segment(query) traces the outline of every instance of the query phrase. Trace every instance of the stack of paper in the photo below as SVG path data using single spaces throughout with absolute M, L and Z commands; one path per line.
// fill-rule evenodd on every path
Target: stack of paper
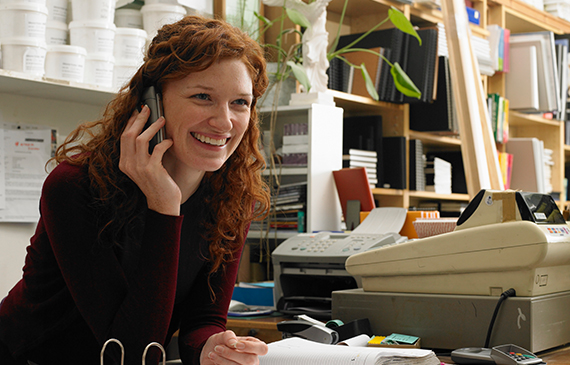
M 435 157 L 432 161 L 427 161 L 427 168 L 425 169 L 426 175 L 426 191 L 433 191 L 439 194 L 452 194 L 452 188 L 451 190 L 452 182 L 451 165 L 450 163 L 439 158 Z
M 366 171 L 371 188 L 375 188 L 378 182 L 377 173 L 377 164 L 378 160 L 376 151 L 363 150 L 357 149 L 349 149 L 349 154 L 344 156 L 343 157 L 343 168 L 349 168 L 364 167 Z
M 354 345 L 346 343 L 335 345 L 324 344 L 299 338 L 293 337 L 268 344 L 269 350 L 267 354 L 259 357 L 259 365 L 288 365 L 292 364 L 303 365 L 325 365 L 340 364 L 363 365 L 400 364 L 413 365 L 441 365 L 433 351 L 429 350 L 410 348 L 401 349 L 397 348 L 369 347 Z
M 283 134 L 283 145 L 282 149 L 283 159 L 283 166 L 307 166 L 307 160 L 309 147 L 308 142 L 308 123 L 291 123 L 284 125 Z

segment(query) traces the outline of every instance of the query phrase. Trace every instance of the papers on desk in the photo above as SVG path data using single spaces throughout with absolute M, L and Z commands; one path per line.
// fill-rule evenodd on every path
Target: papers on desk
M 382 365 L 395 364 L 418 365 L 440 365 L 440 362 L 435 355 L 433 351 L 420 349 L 410 349 L 386 348 L 345 345 L 331 345 L 323 344 L 299 338 L 293 337 L 268 344 L 269 350 L 267 355 L 258 357 L 260 365 L 288 365 L 292 364 L 301 365 Z

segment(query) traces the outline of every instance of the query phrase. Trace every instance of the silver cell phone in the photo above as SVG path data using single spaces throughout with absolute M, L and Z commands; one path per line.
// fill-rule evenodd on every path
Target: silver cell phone
M 147 121 L 143 130 L 146 130 L 150 125 L 158 120 L 163 114 L 162 101 L 161 94 L 156 91 L 154 86 L 150 86 L 144 90 L 142 96 L 139 110 L 142 110 L 143 105 L 148 105 L 150 111 L 150 115 Z M 161 128 L 149 142 L 149 152 L 151 155 L 153 150 L 156 145 L 164 140 L 165 136 L 165 128 Z

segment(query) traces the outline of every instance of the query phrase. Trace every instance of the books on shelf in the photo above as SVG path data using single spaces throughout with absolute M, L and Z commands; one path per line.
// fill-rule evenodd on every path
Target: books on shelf
M 376 172 L 376 178 L 377 182 L 370 181 L 370 183 L 376 185 L 383 181 L 382 146 L 383 133 L 382 126 L 382 115 L 367 115 L 365 116 L 359 116 L 345 117 L 343 123 L 343 155 L 348 157 L 350 149 L 359 150 L 376 151 L 376 163 L 373 167 L 371 163 L 364 165 L 362 159 L 353 159 L 352 165 L 342 167 L 364 167 L 375 168 Z
M 273 187 L 272 194 L 270 198 L 271 207 L 269 217 L 263 221 L 255 221 L 251 223 L 250 230 L 262 230 L 267 228 L 284 229 L 292 229 L 304 231 L 304 223 L 306 214 L 307 192 L 307 181 L 285 184 Z
M 309 149 L 308 138 L 308 123 L 288 123 L 283 126 L 283 142 L 282 146 L 283 166 L 307 166 L 308 153 Z
M 509 107 L 509 100 L 497 93 L 488 94 L 487 104 L 488 108 L 489 119 L 491 122 L 495 142 L 504 143 L 508 142 L 508 129 Z
M 436 157 L 429 161 L 428 159 L 425 170 L 426 178 L 426 191 L 432 191 L 439 194 L 451 194 L 452 192 L 451 185 L 452 187 L 451 163 L 447 162 L 440 158 Z
M 426 157 L 423 150 L 423 144 L 421 140 L 417 139 L 410 139 L 409 142 L 409 190 L 424 191 L 426 190 L 425 168 L 426 164 Z
M 510 188 L 529 192 L 547 193 L 546 183 L 544 170 L 545 166 L 544 155 L 544 142 L 536 138 L 511 138 L 506 146 L 506 152 L 513 155 L 511 179 L 511 183 Z
M 501 170 L 501 174 L 503 179 L 504 189 L 510 189 L 511 183 L 512 170 L 513 156 L 512 154 L 505 152 L 498 152 L 499 165 Z
M 375 188 L 376 184 L 378 183 L 377 172 L 377 164 L 378 160 L 376 151 L 363 150 L 357 149 L 349 149 L 348 154 L 343 156 L 343 168 L 349 168 L 364 167 L 368 178 L 369 183 L 371 188 Z
M 336 345 L 325 344 L 296 337 L 292 337 L 270 343 L 267 354 L 259 357 L 259 365 L 282 365 L 286 364 L 309 365 L 354 365 L 358 364 L 363 365 L 401 364 L 414 365 L 440 365 L 440 362 L 432 350 L 413 348 L 401 348 L 370 346 L 365 345 L 371 338 L 367 335 L 360 335 L 355 338 L 348 339 Z M 362 341 L 360 337 L 366 337 Z

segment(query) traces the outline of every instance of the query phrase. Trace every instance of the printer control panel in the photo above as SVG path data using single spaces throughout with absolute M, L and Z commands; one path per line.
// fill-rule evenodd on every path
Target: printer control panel
M 318 233 L 300 234 L 294 237 L 289 238 L 278 246 L 273 254 L 281 255 L 326 256 L 342 256 L 347 257 L 355 253 L 362 252 L 373 248 L 396 243 L 406 239 L 395 233 L 379 234 L 342 234 L 327 232 L 320 232 Z

